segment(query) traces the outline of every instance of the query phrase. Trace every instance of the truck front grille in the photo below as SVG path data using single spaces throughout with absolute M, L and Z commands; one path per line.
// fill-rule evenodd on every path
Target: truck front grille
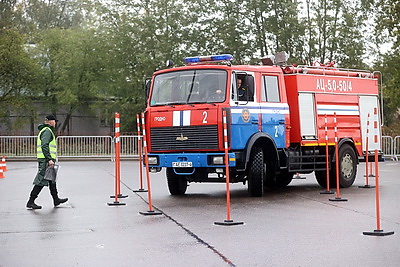
M 218 134 L 217 125 L 211 125 L 207 126 L 188 126 L 168 127 L 150 128 L 151 146 L 151 151 L 166 151 L 189 150 L 211 150 L 218 149 Z

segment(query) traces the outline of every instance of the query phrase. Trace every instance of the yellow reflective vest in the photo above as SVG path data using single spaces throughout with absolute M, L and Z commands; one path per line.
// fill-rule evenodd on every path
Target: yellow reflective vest
M 53 137 L 49 144 L 49 151 L 52 159 L 56 159 L 57 154 L 57 150 L 56 139 L 54 134 L 52 130 L 48 127 L 44 127 L 39 133 L 37 139 L 37 158 L 40 159 L 46 158 L 42 150 L 42 142 L 40 137 L 43 132 L 48 129 L 52 134 Z

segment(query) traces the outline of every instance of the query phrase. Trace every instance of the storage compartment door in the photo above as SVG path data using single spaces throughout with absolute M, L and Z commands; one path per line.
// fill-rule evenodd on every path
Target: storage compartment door
M 360 96 L 359 99 L 360 113 L 360 117 L 362 141 L 362 151 L 366 150 L 367 123 L 368 113 L 370 114 L 369 131 L 368 150 L 373 151 L 376 149 L 380 150 L 381 146 L 380 129 L 379 111 L 378 100 L 378 96 Z M 375 133 L 374 126 L 374 108 L 377 108 L 378 114 L 378 145 L 374 144 L 374 137 Z
M 299 107 L 301 135 L 302 140 L 313 140 L 317 139 L 316 128 L 316 119 L 315 104 L 314 94 L 312 93 L 299 93 Z

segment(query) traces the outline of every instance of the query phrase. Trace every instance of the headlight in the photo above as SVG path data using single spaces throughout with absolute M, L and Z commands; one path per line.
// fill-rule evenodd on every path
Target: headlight
M 213 166 L 214 165 L 223 165 L 224 163 L 224 157 L 222 156 L 214 156 L 212 159 Z
M 158 158 L 155 156 L 149 156 L 148 159 L 148 164 L 151 165 L 158 165 Z

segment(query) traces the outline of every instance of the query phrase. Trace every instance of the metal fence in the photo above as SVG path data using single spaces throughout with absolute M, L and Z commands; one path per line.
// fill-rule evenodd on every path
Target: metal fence
M 108 158 L 112 160 L 114 159 L 115 142 L 113 137 L 109 136 L 60 136 L 56 138 L 58 149 L 58 158 L 90 158 L 97 159 Z M 36 158 L 36 136 L 0 136 L 0 156 L 4 155 L 8 158 L 20 159 L 27 158 Z M 138 158 L 138 149 L 137 145 L 138 139 L 138 135 L 126 135 L 124 136 L 120 136 L 121 158 Z M 382 150 L 385 157 L 389 159 L 396 160 L 400 157 L 400 136 L 393 137 L 389 136 L 382 136 Z
M 57 146 L 57 156 L 59 159 L 66 158 L 80 158 L 107 159 L 114 160 L 115 142 L 113 137 L 109 136 L 60 136 L 56 138 Z M 8 158 L 17 159 L 23 159 L 36 158 L 36 148 L 37 136 L 0 136 L 0 156 L 4 155 Z M 138 158 L 138 147 L 137 149 L 138 136 L 120 136 L 121 158 Z

